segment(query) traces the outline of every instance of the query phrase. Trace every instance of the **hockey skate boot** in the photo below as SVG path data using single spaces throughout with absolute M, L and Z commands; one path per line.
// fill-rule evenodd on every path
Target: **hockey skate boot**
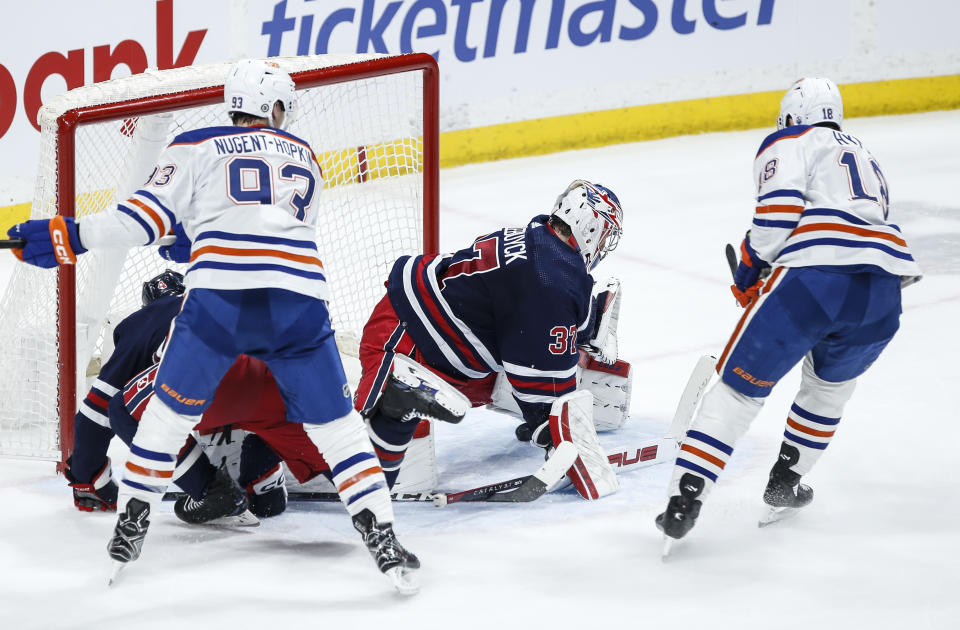
M 800 483 L 801 475 L 789 469 L 799 460 L 799 450 L 795 447 L 784 442 L 777 461 L 771 470 L 768 482 L 763 494 L 763 499 L 766 504 L 774 508 L 800 508 L 809 504 L 813 497 L 813 490 L 809 486 Z
M 692 529 L 699 514 L 702 502 L 696 498 L 702 493 L 704 486 L 704 479 L 690 473 L 684 473 L 681 478 L 679 484 L 680 494 L 670 497 L 666 511 L 657 516 L 655 521 L 657 528 L 670 538 L 679 539 L 683 537 Z
M 453 423 L 459 423 L 471 406 L 470 401 L 459 391 L 430 370 L 409 358 L 399 354 L 394 357 L 392 371 L 385 386 L 379 404 L 379 409 L 384 415 L 406 422 L 417 420 L 432 420 Z
M 203 524 L 227 517 L 240 517 L 238 521 L 224 524 L 246 525 L 259 524 L 255 516 L 248 512 L 249 501 L 246 493 L 230 476 L 225 467 L 221 466 L 218 470 L 203 499 L 195 500 L 189 495 L 178 499 L 174 507 L 174 512 L 179 519 L 189 524 Z M 245 522 L 247 513 L 254 523 Z
M 143 543 L 149 524 L 150 504 L 136 498 L 131 498 L 123 512 L 119 515 L 113 536 L 108 545 L 108 555 L 117 562 L 126 563 L 137 560 L 140 556 Z
M 418 558 L 400 545 L 390 523 L 378 523 L 373 513 L 367 508 L 351 518 L 355 529 L 361 534 L 363 541 L 381 572 L 388 576 L 401 594 L 408 595 L 414 594 L 420 589 L 414 574 L 421 567 Z

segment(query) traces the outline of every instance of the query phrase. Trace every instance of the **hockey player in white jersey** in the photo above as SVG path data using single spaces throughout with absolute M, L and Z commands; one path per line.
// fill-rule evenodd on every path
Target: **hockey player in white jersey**
M 26 262 L 45 267 L 73 263 L 86 249 L 152 244 L 179 225 L 191 243 L 184 306 L 174 321 L 155 381 L 155 395 L 144 411 L 120 485 L 117 525 L 107 551 L 116 562 L 125 563 L 138 559 L 151 515 L 170 481 L 179 447 L 211 401 L 220 379 L 241 353 L 264 360 L 274 375 L 284 399 L 288 421 L 304 423 L 306 432 L 329 464 L 342 501 L 379 568 L 404 592 L 416 591 L 413 573 L 420 562 L 399 544 L 392 529 L 393 514 L 387 485 L 364 425 L 352 402 L 325 304 L 329 294 L 315 240 L 318 204 L 314 203 L 324 183 L 314 153 L 306 142 L 282 129 L 296 115 L 296 94 L 293 79 L 272 62 L 244 60 L 230 68 L 223 94 L 233 125 L 199 129 L 178 135 L 161 155 L 146 184 L 115 209 L 78 221 L 62 216 L 15 225 L 8 234 L 27 242 L 16 254 Z
M 843 106 L 837 85 L 825 78 L 805 78 L 794 83 L 782 99 L 777 131 L 765 138 L 755 158 L 754 178 L 759 190 L 752 225 L 744 241 L 732 291 L 746 309 L 716 366 L 721 379 L 705 396 L 702 405 L 683 441 L 670 484 L 668 506 L 655 523 L 669 538 L 681 538 L 691 530 L 706 498 L 733 453 L 734 444 L 757 415 L 773 386 L 802 359 L 802 384 L 787 417 L 782 445 L 763 495 L 771 521 L 812 501 L 812 488 L 800 482 L 830 443 L 857 379 L 878 357 L 899 327 L 901 279 L 920 273 L 898 226 L 888 223 L 889 189 L 879 163 L 858 138 L 842 131 Z

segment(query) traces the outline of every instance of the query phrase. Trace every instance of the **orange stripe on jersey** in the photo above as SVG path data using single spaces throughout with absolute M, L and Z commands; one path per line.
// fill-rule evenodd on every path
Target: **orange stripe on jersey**
M 680 450 L 691 453 L 717 466 L 722 469 L 725 468 L 725 462 L 721 459 L 702 450 L 684 443 Z
M 145 468 L 128 461 L 126 464 L 126 468 L 132 472 L 145 476 L 155 478 L 172 478 L 173 474 L 173 470 L 165 471 L 159 471 Z
M 832 437 L 836 431 L 822 431 L 813 429 L 800 424 L 793 420 L 792 418 L 788 417 L 787 420 L 788 425 L 796 430 L 812 436 L 827 438 Z
M 338 486 L 338 492 L 342 493 L 343 492 L 360 481 L 374 474 L 382 473 L 382 468 L 379 466 L 374 466 L 359 473 L 347 479 Z
M 217 254 L 235 256 L 257 256 L 274 257 L 295 262 L 312 265 L 323 268 L 323 264 L 318 258 L 310 256 L 293 254 L 281 251 L 268 249 L 241 249 L 216 246 L 205 246 L 193 252 L 190 259 L 190 263 L 194 261 L 199 257 L 205 254 Z
M 816 231 L 835 231 L 848 233 L 866 237 L 878 238 L 892 242 L 903 247 L 907 246 L 905 241 L 891 234 L 880 232 L 859 227 L 832 223 L 816 223 L 798 227 L 793 230 L 792 234 L 798 234 Z
M 775 213 L 785 213 L 802 214 L 805 206 L 791 205 L 769 205 L 767 206 L 758 206 L 754 209 L 757 214 Z
M 722 375 L 722 371 L 727 357 L 744 324 L 752 310 L 760 300 L 754 299 L 747 307 L 723 351 L 717 363 L 716 369 L 717 373 Z M 784 268 L 779 266 L 768 279 L 765 283 L 760 293 L 764 293 L 769 292 Z
M 164 226 L 161 218 L 154 210 L 144 203 L 134 198 L 128 200 L 128 202 L 136 206 L 146 213 L 156 225 L 158 238 L 164 235 L 167 231 Z

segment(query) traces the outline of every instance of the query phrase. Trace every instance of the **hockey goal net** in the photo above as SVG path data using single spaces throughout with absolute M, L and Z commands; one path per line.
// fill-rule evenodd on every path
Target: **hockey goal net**
M 326 181 L 319 202 L 317 241 L 332 293 L 330 312 L 343 353 L 358 336 L 372 308 L 384 293 L 384 281 L 393 261 L 401 254 L 437 251 L 438 123 L 438 71 L 430 55 L 321 55 L 271 59 L 292 75 L 298 87 L 299 111 L 288 131 L 308 141 L 318 157 Z M 112 348 L 112 326 L 140 306 L 142 283 L 169 267 L 185 273 L 188 268 L 162 260 L 153 247 L 120 251 L 96 250 L 81 256 L 78 264 L 48 271 L 17 264 L 0 306 L 0 455 L 64 461 L 72 449 L 73 416 L 95 373 Z M 58 213 L 81 218 L 113 207 L 145 182 L 161 149 L 182 131 L 229 123 L 223 103 L 223 82 L 231 64 L 225 63 L 144 73 L 75 89 L 46 103 L 39 113 L 42 149 L 30 218 L 48 218 Z

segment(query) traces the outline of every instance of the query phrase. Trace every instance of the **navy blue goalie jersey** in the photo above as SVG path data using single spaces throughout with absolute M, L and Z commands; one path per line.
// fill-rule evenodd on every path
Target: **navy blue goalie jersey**
M 507 228 L 477 238 L 471 246 L 452 254 L 403 257 L 396 261 L 389 277 L 387 294 L 400 320 L 429 365 L 458 379 L 477 379 L 499 370 L 505 372 L 527 422 L 542 422 L 555 398 L 576 390 L 576 372 L 578 360 L 577 334 L 593 328 L 592 281 L 579 254 L 547 227 L 547 214 L 534 217 L 525 227 Z

